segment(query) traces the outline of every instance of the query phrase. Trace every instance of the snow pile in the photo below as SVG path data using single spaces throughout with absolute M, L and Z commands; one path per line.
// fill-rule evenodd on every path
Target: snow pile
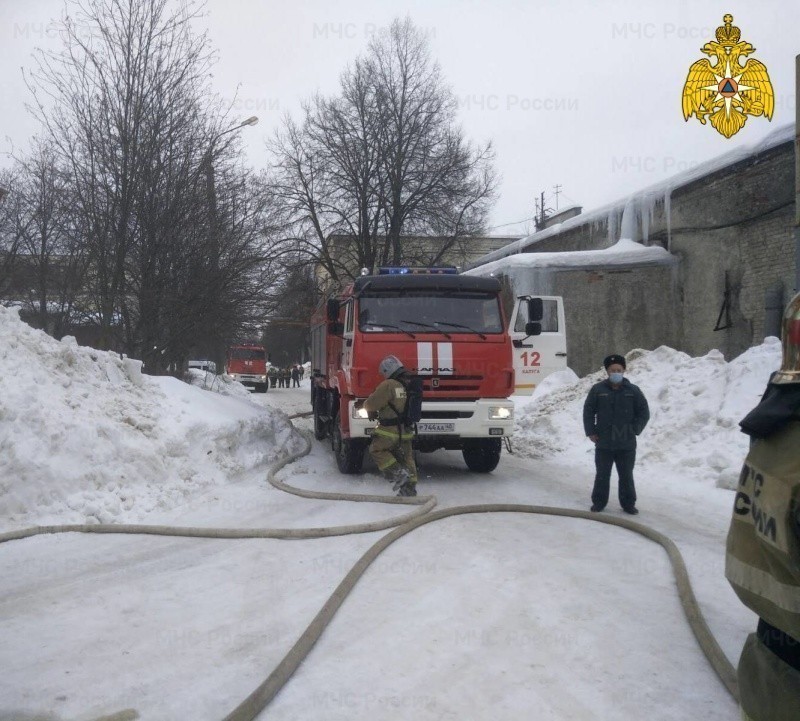
M 549 394 L 559 388 L 573 384 L 580 379 L 577 375 L 571 368 L 569 368 L 549 374 L 541 383 L 537 384 L 530 399 L 534 400 Z
M 210 393 L 172 378 L 143 376 L 140 362 L 78 345 L 72 337 L 59 342 L 19 321 L 17 310 L 0 308 L 0 522 L 2 530 L 26 525 L 59 522 L 122 522 L 139 520 L 150 511 L 170 509 L 207 485 L 225 483 L 229 478 L 301 447 L 302 439 L 282 413 L 261 408 L 245 398 Z
M 748 437 L 740 432 L 737 422 L 759 402 L 771 373 L 780 367 L 781 347 L 778 338 L 769 338 L 728 363 L 719 351 L 713 350 L 703 357 L 696 358 L 664 346 L 651 351 L 634 350 L 627 354 L 627 377 L 643 391 L 650 406 L 651 420 L 639 440 L 637 463 L 638 468 L 654 470 L 663 464 L 683 469 L 689 476 L 728 488 L 734 487 L 748 446 Z M 555 374 L 543 382 L 532 397 L 519 403 L 513 444 L 519 455 L 535 458 L 558 456 L 585 464 L 593 445 L 584 436 L 582 421 L 583 405 L 591 385 L 606 378 L 606 372 L 601 370 L 578 380 L 571 380 L 569 370 Z
M 194 386 L 223 395 L 244 398 L 249 398 L 251 392 L 242 384 L 226 374 L 217 374 L 205 371 L 199 369 L 189 368 L 183 379 L 188 383 Z

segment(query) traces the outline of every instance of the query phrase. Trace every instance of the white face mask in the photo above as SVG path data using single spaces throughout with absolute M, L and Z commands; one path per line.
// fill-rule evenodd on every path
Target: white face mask
M 609 373 L 609 380 L 614 384 L 619 384 L 622 382 L 624 373 L 620 372 Z

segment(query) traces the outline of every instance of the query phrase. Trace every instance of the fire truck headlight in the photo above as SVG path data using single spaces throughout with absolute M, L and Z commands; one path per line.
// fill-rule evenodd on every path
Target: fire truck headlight
M 509 419 L 513 417 L 513 409 L 507 407 L 501 406 L 492 406 L 488 408 L 489 412 L 489 420 L 504 420 Z
M 352 417 L 358 419 L 363 419 L 365 420 L 369 418 L 369 415 L 366 409 L 361 406 L 359 401 L 358 403 L 354 404 L 352 412 Z

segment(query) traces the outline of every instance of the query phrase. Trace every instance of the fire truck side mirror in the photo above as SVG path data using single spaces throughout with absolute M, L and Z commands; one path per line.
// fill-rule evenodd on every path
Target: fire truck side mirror
M 334 299 L 328 299 L 326 307 L 327 319 L 329 323 L 338 321 L 339 311 L 340 306 L 338 300 Z
M 541 323 L 539 322 L 528 322 L 525 326 L 525 332 L 527 336 L 537 336 L 541 334 L 542 330 Z
M 542 299 L 538 297 L 528 299 L 528 321 L 539 322 L 543 319 L 544 312 Z M 539 333 L 528 333 L 531 335 L 538 335 L 541 331 L 540 329 Z
M 340 305 L 338 300 L 334 299 L 327 300 L 326 308 L 328 324 L 328 332 L 332 335 L 339 336 L 343 334 L 344 328 L 344 324 L 338 321 Z

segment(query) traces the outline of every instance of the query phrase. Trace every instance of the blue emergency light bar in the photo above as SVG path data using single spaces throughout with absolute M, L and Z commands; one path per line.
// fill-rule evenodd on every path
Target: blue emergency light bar
M 378 268 L 378 275 L 411 274 L 458 274 L 458 269 L 452 266 L 432 267 L 387 266 Z

